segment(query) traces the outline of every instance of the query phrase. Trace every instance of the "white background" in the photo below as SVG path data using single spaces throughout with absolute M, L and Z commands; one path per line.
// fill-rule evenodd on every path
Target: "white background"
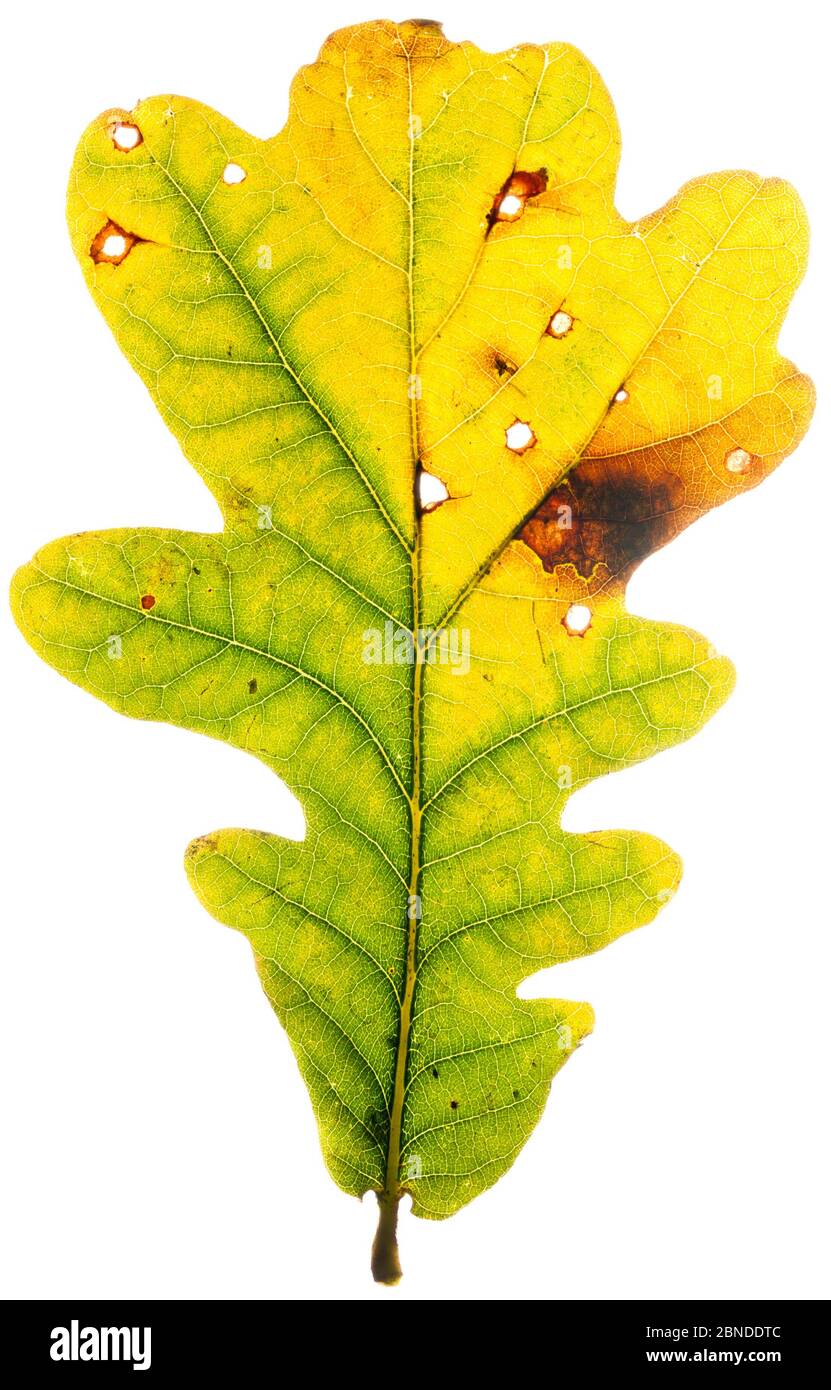
M 405 1282 L 395 1291 L 374 1288 L 366 1266 L 376 1207 L 341 1195 L 324 1172 L 309 1103 L 286 1039 L 261 992 L 244 939 L 210 920 L 186 886 L 180 856 L 192 836 L 234 823 L 302 836 L 301 809 L 267 770 L 241 753 L 180 730 L 121 719 L 42 665 L 3 617 L 4 845 L 2 965 L 2 1294 L 13 1297 L 457 1299 L 825 1297 L 828 1073 L 828 405 L 822 403 L 806 443 L 761 489 L 708 517 L 643 566 L 630 588 L 631 609 L 698 628 L 737 663 L 739 687 L 727 706 L 691 743 L 579 793 L 568 810 L 569 829 L 626 826 L 658 833 L 684 855 L 685 883 L 660 919 L 600 954 L 535 977 L 533 992 L 593 1001 L 597 1030 L 556 1081 L 544 1119 L 509 1175 L 448 1223 L 401 1220 Z M 142 524 L 216 529 L 220 516 L 100 320 L 71 255 L 63 217 L 64 186 L 77 137 L 100 110 L 168 90 L 203 100 L 263 137 L 284 123 L 288 80 L 334 27 L 378 15 L 373 3 L 114 3 L 16 6 L 4 22 L 10 60 L 4 93 L 3 322 L 5 575 L 48 539 L 78 530 Z M 597 64 L 616 102 L 624 139 L 618 206 L 631 218 L 660 206 L 687 178 L 727 166 L 789 177 L 805 197 L 814 232 L 813 263 L 783 333 L 781 348 L 827 387 L 831 258 L 826 117 L 827 53 L 816 3 L 578 3 L 489 5 L 446 0 L 435 10 L 449 36 L 496 50 L 522 41 L 571 40 Z

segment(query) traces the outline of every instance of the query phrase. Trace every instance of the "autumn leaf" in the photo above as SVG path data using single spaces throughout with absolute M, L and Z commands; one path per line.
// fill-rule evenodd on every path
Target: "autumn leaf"
M 378 1280 L 397 1279 L 396 1212 L 406 1192 L 418 1217 L 446 1218 L 490 1185 L 512 1164 L 539 1117 L 553 1076 L 593 1026 L 588 1004 L 517 997 L 517 985 L 535 971 L 591 952 L 653 918 L 678 884 L 679 860 L 660 840 L 629 830 L 565 833 L 560 816 L 571 791 L 693 735 L 730 692 L 733 668 L 698 634 L 626 612 L 623 585 L 637 563 L 707 509 L 757 484 L 801 439 L 812 409 L 811 383 L 777 353 L 777 332 L 806 260 L 807 227 L 796 194 L 783 182 L 731 171 L 691 182 L 662 210 L 629 224 L 613 208 L 619 137 L 611 101 L 591 64 L 568 45 L 524 46 L 495 56 L 446 41 L 436 23 L 370 23 L 335 34 L 295 81 L 286 129 L 262 142 L 196 102 L 166 96 L 102 115 L 83 135 L 70 178 L 71 239 L 93 297 L 178 441 L 223 509 L 221 535 L 142 528 L 78 535 L 47 545 L 14 581 L 15 614 L 30 643 L 57 670 L 126 715 L 174 723 L 225 740 L 265 761 L 300 797 L 308 826 L 302 844 L 239 828 L 202 835 L 186 853 L 191 885 L 213 916 L 244 933 L 309 1088 L 329 1173 L 348 1194 L 378 1193 L 380 1220 L 372 1264 Z

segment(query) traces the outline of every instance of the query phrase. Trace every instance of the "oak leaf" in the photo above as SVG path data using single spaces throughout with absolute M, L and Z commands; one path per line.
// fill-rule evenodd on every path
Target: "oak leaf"
M 552 1078 L 593 1025 L 588 1004 L 517 997 L 516 987 L 534 971 L 596 950 L 652 918 L 678 885 L 679 860 L 660 840 L 632 831 L 566 834 L 560 818 L 570 792 L 694 734 L 730 692 L 733 668 L 696 633 L 628 613 L 623 588 L 635 565 L 707 509 L 757 484 L 799 442 L 813 408 L 810 382 L 777 354 L 777 332 L 806 260 L 806 223 L 796 195 L 784 182 L 732 171 L 688 183 L 664 209 L 630 224 L 613 207 L 619 137 L 612 103 L 591 64 L 568 45 L 522 46 L 496 56 L 447 41 L 436 23 L 374 23 L 337 32 L 295 80 L 286 129 L 263 142 L 193 101 L 165 96 L 104 114 L 85 131 L 72 170 L 68 203 L 72 243 L 96 304 L 225 516 L 221 535 L 143 528 L 76 535 L 46 546 L 15 579 L 15 614 L 30 643 L 56 669 L 124 714 L 179 724 L 227 741 L 265 761 L 299 796 L 308 823 L 302 844 L 251 830 L 221 830 L 193 841 L 186 864 L 195 892 L 213 915 L 249 937 L 264 987 L 288 1034 L 309 1089 L 330 1174 L 348 1194 L 378 1193 L 377 1279 L 397 1279 L 396 1210 L 405 1191 L 417 1216 L 446 1218 L 511 1166 L 542 1111 Z

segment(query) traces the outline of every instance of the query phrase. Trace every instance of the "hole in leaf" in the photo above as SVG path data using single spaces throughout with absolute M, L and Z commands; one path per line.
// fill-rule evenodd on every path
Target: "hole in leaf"
M 591 625 L 592 613 L 588 606 L 581 604 L 572 604 L 568 609 L 562 620 L 564 626 L 570 635 L 583 636 Z
M 135 148 L 142 143 L 143 137 L 138 125 L 127 122 L 114 122 L 108 127 L 111 139 L 116 148 L 122 151 L 127 152 Z
M 417 495 L 420 512 L 427 512 L 435 509 L 449 498 L 449 493 L 443 482 L 436 476 L 423 469 L 419 469 L 417 477 Z
M 629 392 L 622 386 L 615 394 L 613 398 L 614 402 L 621 403 L 625 403 L 629 398 Z
M 507 447 L 517 453 L 522 453 L 531 448 L 536 442 L 536 438 L 528 422 L 517 420 L 506 429 L 505 435 Z
M 559 310 L 551 317 L 546 331 L 551 336 L 555 338 L 563 338 L 571 329 L 573 325 L 573 320 L 570 314 L 563 310 Z
M 117 265 L 124 260 L 139 239 L 112 222 L 108 222 L 97 234 L 90 247 L 90 255 L 95 263 L 106 263 Z
M 224 168 L 222 177 L 224 182 L 228 185 L 234 185 L 242 183 L 246 177 L 246 172 L 238 163 L 231 161 Z
M 520 216 L 524 209 L 524 200 L 515 194 L 507 194 L 500 202 L 497 209 L 497 216 L 499 220 L 515 220 Z
M 126 240 L 123 236 L 115 234 L 110 234 L 105 240 L 102 247 L 102 251 L 104 255 L 114 259 L 121 259 L 126 253 L 127 247 Z
M 725 464 L 728 470 L 733 473 L 740 474 L 745 473 L 749 468 L 752 461 L 751 456 L 747 451 L 742 448 L 735 448 L 726 455 Z

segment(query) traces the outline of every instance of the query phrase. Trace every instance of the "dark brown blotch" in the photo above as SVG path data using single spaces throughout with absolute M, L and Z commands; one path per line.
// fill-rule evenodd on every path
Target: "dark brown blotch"
M 495 352 L 493 356 L 493 369 L 500 379 L 505 379 L 515 374 L 517 370 L 517 365 L 505 355 Z
M 560 566 L 571 565 L 584 579 L 591 579 L 598 566 L 604 566 L 610 577 L 625 582 L 645 557 L 672 539 L 683 526 L 684 486 L 678 475 L 654 468 L 638 473 L 631 458 L 624 457 L 583 461 L 562 484 L 553 490 L 519 532 L 519 537 L 538 555 L 548 573 Z

